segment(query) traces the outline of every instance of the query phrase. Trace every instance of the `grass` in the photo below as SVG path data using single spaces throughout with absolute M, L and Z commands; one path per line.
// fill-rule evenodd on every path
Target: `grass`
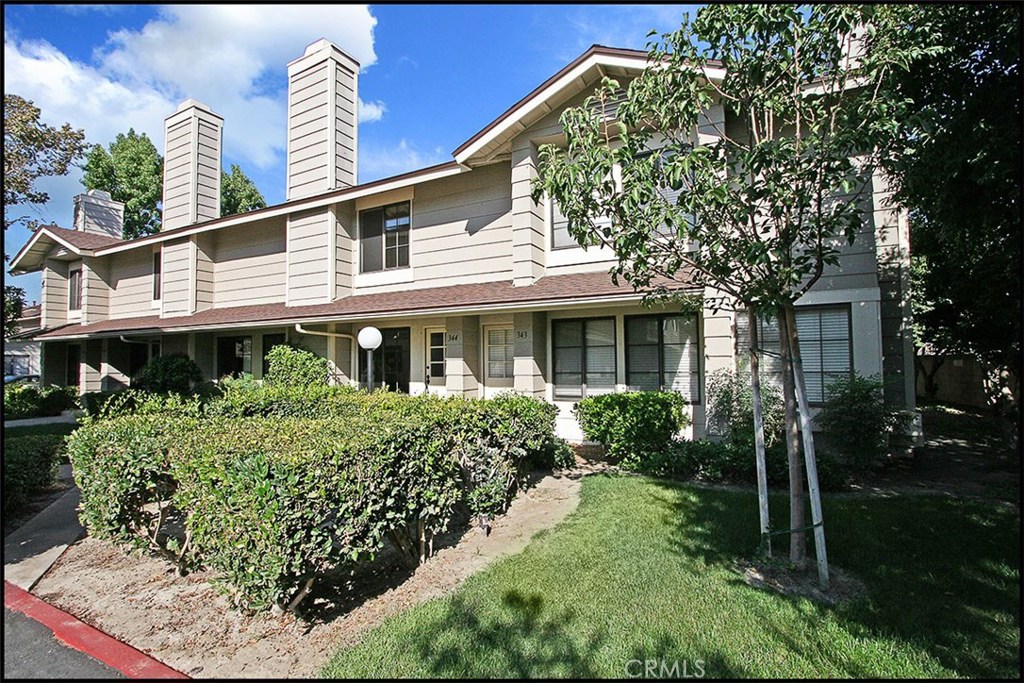
M 751 493 L 700 488 L 640 477 L 591 476 L 584 479 L 580 508 L 559 526 L 536 537 L 525 552 L 498 562 L 473 577 L 451 596 L 419 605 L 382 624 L 354 648 L 337 652 L 321 674 L 329 677 L 624 677 L 630 659 L 687 663 L 691 674 L 700 659 L 707 677 L 1019 677 L 1020 630 L 1020 521 L 1018 508 L 935 496 L 891 498 L 835 497 L 824 502 L 830 562 L 865 582 L 868 597 L 831 607 L 750 587 L 731 569 L 732 559 L 751 555 L 757 542 L 757 502 Z M 774 528 L 785 527 L 786 500 L 772 499 Z

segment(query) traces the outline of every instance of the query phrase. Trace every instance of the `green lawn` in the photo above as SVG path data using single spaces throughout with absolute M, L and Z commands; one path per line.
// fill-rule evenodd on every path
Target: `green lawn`
M 707 677 L 1018 677 L 1020 633 L 1020 520 L 1017 508 L 931 496 L 826 499 L 825 506 L 830 561 L 864 581 L 870 596 L 833 608 L 799 598 L 787 598 L 747 586 L 730 568 L 731 559 L 750 555 L 757 541 L 757 506 L 753 494 L 699 488 L 639 477 L 590 476 L 584 479 L 580 508 L 557 528 L 537 536 L 525 552 L 498 562 L 470 579 L 453 595 L 412 608 L 373 631 L 355 648 L 337 653 L 322 674 L 330 677 L 624 677 L 628 660 L 688 661 L 691 674 L 700 659 Z M 772 499 L 774 528 L 785 528 L 786 498 Z

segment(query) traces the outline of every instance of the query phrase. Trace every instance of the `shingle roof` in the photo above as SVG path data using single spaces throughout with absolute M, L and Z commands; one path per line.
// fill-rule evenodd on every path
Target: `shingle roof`
M 81 249 L 96 249 L 116 245 L 125 242 L 125 240 L 102 234 L 77 230 L 66 229 L 55 225 L 45 225 L 40 227 Z
M 608 273 L 603 271 L 542 277 L 532 285 L 516 287 L 509 281 L 460 285 L 351 296 L 327 304 L 287 307 L 283 303 L 208 309 L 188 316 L 165 318 L 150 316 L 102 321 L 85 325 L 71 324 L 54 328 L 38 336 L 42 339 L 116 332 L 157 331 L 172 331 L 178 328 L 217 327 L 234 324 L 259 323 L 277 324 L 329 317 L 349 317 L 407 313 L 414 314 L 438 310 L 482 308 L 507 304 L 540 304 L 558 302 L 580 302 L 612 296 L 628 296 L 636 294 L 629 285 L 614 286 Z M 679 290 L 686 289 L 686 275 L 679 275 L 676 281 L 662 280 L 655 283 Z

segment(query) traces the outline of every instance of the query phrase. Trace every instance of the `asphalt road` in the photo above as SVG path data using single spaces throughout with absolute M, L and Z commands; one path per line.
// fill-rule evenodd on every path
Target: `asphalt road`
M 77 650 L 69 647 L 58 641 L 47 627 L 22 614 L 5 608 L 4 621 L 4 649 L 3 678 L 86 679 L 113 678 L 125 678 L 121 673 Z

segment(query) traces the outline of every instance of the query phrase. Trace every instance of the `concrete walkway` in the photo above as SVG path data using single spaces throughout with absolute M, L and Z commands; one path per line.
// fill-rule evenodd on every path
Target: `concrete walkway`
M 84 530 L 78 520 L 77 509 L 80 499 L 80 490 L 74 487 L 4 539 L 4 579 L 26 591 L 30 590 L 43 575 L 70 545 L 83 536 Z
M 56 416 L 10 420 L 4 421 L 3 425 L 5 429 L 15 427 L 23 427 L 50 424 L 68 423 L 73 424 L 78 421 L 78 417 L 84 413 L 77 411 L 74 412 L 66 411 L 62 415 Z

